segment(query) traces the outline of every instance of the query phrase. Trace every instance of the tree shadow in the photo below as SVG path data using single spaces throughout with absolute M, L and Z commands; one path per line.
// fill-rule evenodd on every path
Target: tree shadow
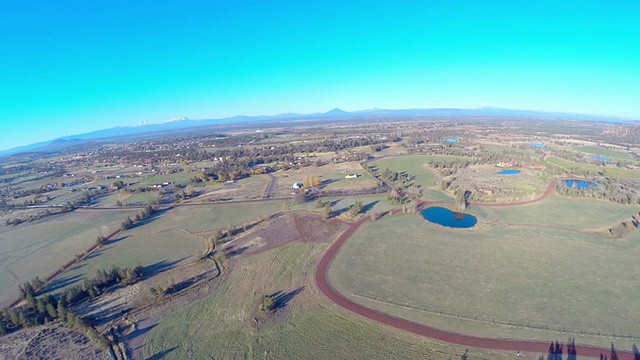
M 330 206 L 332 207 L 336 206 L 339 202 L 343 200 L 344 199 L 338 199 L 330 202 Z
M 379 200 L 376 200 L 372 202 L 363 206 L 363 213 L 365 213 L 373 209 L 376 204 L 379 203 Z
M 276 311 L 287 306 L 290 301 L 301 292 L 306 288 L 302 286 L 289 292 L 278 291 L 270 295 L 274 302 L 272 307 L 272 311 Z
M 164 260 L 145 266 L 143 270 L 143 275 L 150 277 L 158 273 L 164 272 L 179 263 L 188 258 L 183 256 L 182 258 L 175 260 Z
M 332 217 L 341 215 L 346 212 L 349 211 L 349 207 L 345 207 L 343 208 L 337 209 L 332 211 L 331 216 Z
M 134 339 L 147 333 L 158 325 L 157 323 L 145 327 L 136 329 L 125 337 L 125 341 L 130 341 Z
M 577 360 L 577 350 L 575 344 L 575 339 L 572 339 L 570 338 L 567 343 L 567 360 Z
M 115 238 L 106 242 L 106 245 L 109 245 L 117 243 L 130 237 L 130 235 L 125 236 L 116 238 Z
M 93 252 L 87 256 L 83 258 L 83 261 L 89 260 L 100 256 L 103 252 L 103 250 L 99 250 Z M 74 266 L 74 268 L 78 268 L 84 266 L 84 264 L 82 265 L 78 265 Z
M 152 214 L 148 217 L 147 218 L 136 223 L 131 227 L 131 229 L 148 224 L 159 218 L 165 213 L 173 209 L 175 207 L 171 206 L 173 207 L 166 207 L 168 208 L 154 210 Z
M 238 256 L 245 252 L 250 248 L 246 246 L 244 246 L 237 248 L 236 248 L 232 245 L 225 250 L 225 254 L 229 257 L 233 257 Z
M 81 263 L 77 263 L 68 270 L 69 271 L 77 270 L 85 266 L 86 264 L 87 263 L 79 262 Z
M 320 186 L 325 186 L 330 184 L 334 182 L 336 182 L 336 180 L 332 179 L 325 179 L 321 181 Z
M 166 350 L 161 351 L 147 358 L 147 360 L 159 360 L 165 358 L 165 357 L 179 347 L 177 346 L 175 346 Z
M 178 293 L 183 290 L 184 290 L 197 283 L 201 280 L 207 277 L 208 273 L 203 273 L 185 280 L 170 286 L 165 292 L 166 294 L 171 295 Z
M 90 319 L 92 325 L 99 325 L 99 326 L 107 324 L 114 320 L 121 318 L 125 316 L 127 311 L 126 304 L 118 304 L 107 308 L 103 309 L 98 312 L 88 316 L 86 318 Z M 93 303 L 92 300 L 88 300 L 88 307 L 91 312 L 96 306 L 100 308 L 100 303 Z
M 40 294 L 44 294 L 56 291 L 65 287 L 73 284 L 83 279 L 83 275 L 77 274 L 75 275 L 69 276 L 55 280 L 49 284 L 42 290 Z
M 465 349 L 465 351 L 461 356 L 461 360 L 468 360 L 468 349 Z

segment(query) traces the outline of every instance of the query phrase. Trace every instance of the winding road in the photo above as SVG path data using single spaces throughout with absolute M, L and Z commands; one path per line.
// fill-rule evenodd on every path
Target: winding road
M 543 342 L 519 340 L 484 338 L 449 332 L 432 327 L 396 317 L 361 305 L 342 295 L 332 287 L 328 279 L 328 270 L 333 260 L 340 250 L 357 230 L 363 224 L 370 221 L 369 217 L 365 217 L 354 223 L 341 235 L 320 260 L 315 271 L 315 278 L 316 284 L 322 293 L 331 301 L 340 307 L 351 312 L 376 322 L 428 338 L 457 345 L 496 350 L 527 352 L 541 354 L 548 353 L 549 343 Z M 475 204 L 485 206 L 511 206 L 528 204 L 540 201 L 547 198 L 552 192 L 557 179 L 552 179 L 545 192 L 538 198 L 526 201 L 500 204 Z M 601 354 L 609 355 L 610 349 L 605 349 L 582 345 L 576 345 L 577 355 L 599 358 Z M 631 351 L 617 351 L 619 359 L 638 359 Z M 400 208 L 379 214 L 377 218 L 400 212 Z M 424 201 L 422 205 L 429 203 Z

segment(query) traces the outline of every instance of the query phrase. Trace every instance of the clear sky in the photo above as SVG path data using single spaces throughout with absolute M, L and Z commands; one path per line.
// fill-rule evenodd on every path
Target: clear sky
M 505 108 L 575 112 L 640 119 L 640 1 L 568 1 L 548 0 L 526 1 L 364 1 L 354 0 L 186 1 L 93 1 L 79 0 L 41 1 L 0 1 L 0 150 L 62 136 L 115 126 L 134 125 L 143 121 L 162 122 L 181 115 L 193 119 L 292 112 L 321 112 L 337 107 L 347 110 L 390 108 L 474 107 L 484 103 Z

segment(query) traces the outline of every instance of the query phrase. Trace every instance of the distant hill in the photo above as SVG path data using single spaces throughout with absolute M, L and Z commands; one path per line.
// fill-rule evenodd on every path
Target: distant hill
M 0 152 L 0 156 L 5 156 L 27 152 L 53 152 L 99 140 L 134 138 L 201 127 L 232 124 L 245 124 L 253 122 L 263 122 L 297 120 L 318 120 L 367 119 L 376 120 L 390 118 L 432 117 L 461 117 L 494 116 L 527 118 L 574 119 L 612 121 L 626 121 L 617 118 L 579 114 L 504 109 L 495 107 L 481 107 L 472 109 L 446 108 L 424 109 L 400 109 L 396 110 L 384 109 L 377 109 L 349 112 L 336 108 L 324 113 L 301 114 L 291 113 L 267 116 L 238 116 L 220 119 L 191 120 L 183 117 L 175 118 L 168 122 L 157 124 L 149 124 L 143 123 L 138 126 L 124 127 L 116 127 L 63 137 L 49 141 L 18 147 Z

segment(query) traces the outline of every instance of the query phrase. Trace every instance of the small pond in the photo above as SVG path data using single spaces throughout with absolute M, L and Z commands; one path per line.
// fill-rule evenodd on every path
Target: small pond
M 452 142 L 451 143 L 459 141 L 459 138 L 442 138 L 441 140 L 448 142 Z
M 567 180 L 562 180 L 563 184 L 567 186 L 572 188 L 583 189 L 591 187 L 595 187 L 598 185 L 594 182 L 582 180 L 573 180 L 569 179 Z
M 530 145 L 533 147 L 540 148 L 545 148 L 545 145 L 540 143 L 535 143 Z
M 421 211 L 420 213 L 425 220 L 447 227 L 456 228 L 470 228 L 476 225 L 477 219 L 475 216 L 468 214 L 452 211 L 446 208 L 440 207 L 430 207 Z
M 590 157 L 596 160 L 605 162 L 609 162 L 613 159 L 610 158 L 597 155 L 590 155 Z
M 513 175 L 518 174 L 522 171 L 514 169 L 513 169 L 506 169 L 501 171 L 497 174 L 502 175 Z

